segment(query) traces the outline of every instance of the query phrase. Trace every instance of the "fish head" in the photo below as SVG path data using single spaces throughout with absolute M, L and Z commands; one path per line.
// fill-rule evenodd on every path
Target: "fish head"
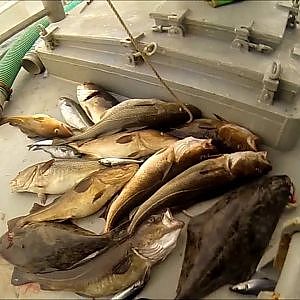
M 267 158 L 267 152 L 265 151 L 258 152 L 248 151 L 238 152 L 227 155 L 228 168 L 233 175 L 237 177 L 241 176 L 246 177 L 259 176 L 268 172 L 272 169 L 271 164 Z
M 295 196 L 295 190 L 294 185 L 290 178 L 286 175 L 275 175 L 277 176 L 272 176 L 268 178 L 268 186 L 272 192 L 279 193 L 283 192 L 284 193 L 288 193 L 289 197 L 288 196 L 289 201 L 288 202 L 292 204 L 294 204 L 296 203 Z
M 169 104 L 170 104 L 168 107 L 168 112 L 175 115 L 182 116 L 183 113 L 185 113 L 185 117 L 186 121 L 188 121 L 190 117 L 188 111 L 190 112 L 193 117 L 193 119 L 200 118 L 201 118 L 202 114 L 201 110 L 197 107 L 193 105 L 189 104 L 184 104 L 184 107 L 182 104 L 174 103 L 173 102 L 171 106 L 171 103 L 168 103 Z M 175 121 L 174 119 L 174 125 L 176 122 Z
M 236 151 L 257 151 L 257 145 L 259 141 L 259 137 L 257 136 L 247 129 L 238 125 L 229 123 L 226 123 L 221 125 L 218 129 L 218 135 L 221 140 L 228 146 Z
M 76 102 L 70 98 L 63 96 L 64 97 L 60 97 L 58 101 L 59 105 L 62 106 L 69 106 L 67 107 L 71 106 L 71 103 Z
M 79 102 L 83 102 L 90 98 L 91 95 L 99 91 L 99 87 L 96 85 L 90 82 L 84 82 L 84 83 L 77 86 L 77 98 Z
M 213 144 L 212 140 L 210 139 L 199 139 L 192 137 L 188 137 L 184 139 L 177 141 L 174 145 L 174 153 L 176 161 L 177 162 L 188 159 L 189 160 L 195 160 L 195 162 L 199 161 L 201 157 L 212 154 L 216 153 L 216 148 Z
M 171 251 L 175 248 L 180 233 L 185 223 L 173 217 L 169 209 L 167 211 L 161 214 L 157 215 L 153 215 L 145 222 L 141 225 L 136 234 L 136 241 L 134 249 L 138 255 L 145 259 L 154 263 L 165 259 Z
M 14 192 L 20 192 L 27 191 L 33 182 L 36 175 L 38 171 L 38 165 L 34 165 L 29 167 L 19 172 L 17 176 L 13 179 L 10 182 L 10 187 L 13 193 Z
M 10 232 L 6 232 L 0 239 L 0 253 L 3 258 L 10 262 L 13 261 L 15 265 L 16 265 L 20 266 L 25 265 L 29 258 L 26 252 L 25 246 L 23 242 L 24 242 L 24 239 L 23 234 L 19 235 L 19 233 Z
M 197 119 L 202 117 L 202 113 L 201 110 L 197 107 L 191 104 L 185 104 L 186 108 L 190 111 L 193 116 L 194 119 Z
M 231 287 L 230 286 L 230 290 L 235 292 L 243 294 L 247 292 L 249 288 L 249 286 L 247 282 L 241 282 L 243 283 L 239 283 Z
M 158 150 L 167 147 L 177 141 L 177 138 L 171 136 L 165 133 L 156 130 L 150 129 L 144 129 L 146 130 L 142 130 L 137 133 L 139 146 L 142 148 Z
M 71 137 L 73 134 L 72 129 L 67 125 L 63 123 L 59 123 L 53 130 L 54 131 L 54 135 L 57 137 Z

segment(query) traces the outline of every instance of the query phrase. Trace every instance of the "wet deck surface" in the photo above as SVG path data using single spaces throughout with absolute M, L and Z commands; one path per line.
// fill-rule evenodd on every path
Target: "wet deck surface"
M 0 208 L 0 234 L 5 233 L 7 220 L 27 213 L 37 199 L 36 194 L 22 193 L 11 193 L 9 186 L 9 182 L 19 171 L 32 164 L 49 159 L 49 155 L 39 151 L 30 153 L 25 146 L 32 142 L 17 129 L 11 126 L 5 125 L 0 127 L 0 153 L 1 157 L 0 164 L 1 175 L 0 184 L 1 195 Z M 32 114 L 39 113 L 48 114 L 62 120 L 57 103 L 59 96 L 65 96 L 76 99 L 76 87 L 77 83 L 63 80 L 50 76 L 45 77 L 41 75 L 33 77 L 22 70 L 15 83 L 13 95 L 5 110 L 5 114 Z M 183 258 L 186 237 L 184 231 L 173 253 L 161 264 L 153 268 L 150 281 L 139 296 L 155 299 L 170 299 L 174 298 Z M 45 299 L 82 298 L 73 293 L 63 292 L 54 292 L 38 291 L 33 287 L 25 289 L 10 286 L 10 274 L 13 268 L 1 259 L 0 264 L 0 297 L 9 298 Z M 288 174 L 294 182 L 299 200 L 300 178 L 299 174 L 300 164 L 300 140 L 296 147 L 288 152 L 281 152 L 266 148 L 269 152 L 269 156 L 273 164 L 273 174 Z M 296 208 L 286 210 L 278 225 L 272 240 L 263 260 L 267 262 L 276 251 L 281 226 L 285 219 L 300 216 L 300 209 Z M 87 226 L 97 232 L 100 231 L 101 220 L 93 216 L 78 223 L 82 226 Z M 228 291 L 228 287 L 223 287 L 208 298 L 241 298 L 241 296 Z M 203 203 L 192 208 L 188 211 L 194 215 L 204 210 L 208 203 Z M 180 213 L 181 220 L 187 221 L 189 218 Z

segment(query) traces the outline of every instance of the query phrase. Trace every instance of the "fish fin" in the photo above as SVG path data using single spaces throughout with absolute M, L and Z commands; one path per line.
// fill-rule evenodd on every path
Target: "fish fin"
M 161 181 L 164 182 L 164 181 L 167 177 L 173 165 L 174 164 L 170 161 L 167 166 L 165 170 L 164 171 Z
M 139 206 L 138 206 L 134 208 L 130 211 L 129 216 L 129 217 L 130 222 L 139 208 Z
M 69 225 L 75 227 L 77 229 L 82 229 L 82 228 L 75 224 L 72 220 L 73 219 L 64 219 L 66 220 L 62 220 L 61 222 L 58 222 L 65 225 Z M 90 232 L 92 233 L 91 230 Z
M 104 210 L 103 213 L 103 217 L 106 221 L 108 213 L 108 212 L 112 204 L 117 198 L 119 195 L 119 193 L 116 193 L 111 199 L 101 210 L 103 209 Z M 101 218 L 101 214 L 102 215 L 100 212 L 99 218 Z
M 213 115 L 217 118 L 215 119 L 219 119 L 217 120 L 225 122 L 229 123 L 227 120 L 220 116 L 214 113 Z
M 98 218 L 102 218 L 106 220 L 106 218 L 108 206 L 106 205 L 107 206 L 103 206 L 98 212 Z
M 104 191 L 99 191 L 94 197 L 92 201 L 92 203 L 93 203 L 99 200 L 100 198 L 101 200 L 102 195 L 103 197 Z
M 11 284 L 15 286 L 18 286 L 33 282 L 33 279 L 29 278 L 31 277 L 31 274 L 26 272 L 19 268 L 15 267 L 14 268 L 11 279 Z
M 134 136 L 132 134 L 128 134 L 126 135 L 125 135 L 121 137 L 116 140 L 116 143 L 121 144 L 125 144 L 129 143 L 133 140 Z
M 93 120 L 92 115 L 88 107 L 87 106 L 84 108 L 87 116 L 90 120 L 90 121 L 94 123 Z
M 206 130 L 214 130 L 217 128 L 213 125 L 199 125 L 199 129 Z
M 112 271 L 113 274 L 123 274 L 127 272 L 130 267 L 132 261 L 131 257 L 132 256 L 128 254 L 115 265 L 113 266 Z
M 30 130 L 25 128 L 19 127 L 20 131 L 27 135 L 29 139 L 30 138 L 34 138 L 39 136 Z
M 93 179 L 91 175 L 89 175 L 89 176 L 80 181 L 73 189 L 76 193 L 83 193 L 88 190 L 91 185 L 92 185 L 93 181 Z
M 0 126 L 9 122 L 9 117 L 2 117 L 0 120 Z
M 148 128 L 148 126 L 139 126 L 135 127 L 125 128 L 126 130 L 126 132 L 132 132 L 142 130 Z
M 88 295 L 80 292 L 75 292 L 75 294 L 77 294 L 79 296 L 86 298 L 90 298 L 92 297 Z M 96 298 L 92 298 L 93 300 Z
M 40 171 L 41 174 L 43 174 L 54 164 L 55 160 L 53 159 L 52 159 L 48 161 L 43 164 L 43 166 L 41 166 Z
M 73 137 L 65 139 L 58 138 L 54 138 L 53 141 L 52 145 L 55 146 L 64 145 L 74 141 L 74 135 Z
M 150 102 L 146 103 L 142 101 L 140 103 L 136 103 L 132 106 L 139 107 L 144 107 L 155 106 L 156 105 L 155 101 L 154 103 L 148 103 Z
M 44 115 L 37 115 L 33 116 L 33 119 L 36 121 L 41 122 L 45 121 L 48 116 Z
M 39 200 L 42 205 L 46 204 L 47 196 L 45 193 L 37 193 L 37 196 Z
M 43 205 L 41 205 L 37 203 L 34 203 L 29 213 L 31 214 L 35 213 L 44 209 L 46 207 Z
M 17 224 L 22 218 L 23 220 L 23 216 L 19 216 L 21 217 L 17 217 L 10 220 L 8 220 L 7 225 L 9 231 L 12 231 Z

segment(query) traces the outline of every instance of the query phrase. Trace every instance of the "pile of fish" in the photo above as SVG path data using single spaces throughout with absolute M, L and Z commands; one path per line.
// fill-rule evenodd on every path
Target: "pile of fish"
M 198 108 L 189 104 L 167 102 L 157 99 L 130 99 L 120 102 L 112 95 L 93 83 L 84 83 L 77 87 L 77 101 L 62 96 L 58 102 L 64 123 L 46 115 L 7 116 L 0 119 L 0 124 L 8 123 L 17 127 L 29 137 L 37 139 L 27 147 L 32 151 L 41 150 L 51 155 L 51 159 L 28 167 L 20 172 L 11 182 L 11 191 L 36 193 L 42 204 L 34 203 L 32 210 L 26 215 L 17 217 L 8 221 L 8 231 L 0 238 L 0 252 L 3 258 L 15 266 L 11 281 L 14 286 L 37 282 L 41 289 L 57 291 L 64 290 L 91 297 L 109 297 L 113 299 L 132 298 L 141 291 L 149 279 L 152 267 L 167 258 L 175 247 L 185 222 L 172 215 L 196 203 L 218 197 L 217 203 L 203 213 L 190 219 L 187 225 L 187 240 L 184 259 L 177 290 L 176 299 L 193 299 L 202 298 L 225 284 L 232 284 L 231 291 L 247 294 L 257 294 L 262 290 L 273 290 L 275 283 L 267 279 L 253 279 L 248 282 L 240 283 L 251 278 L 269 242 L 278 221 L 287 204 L 293 202 L 293 184 L 287 175 L 265 176 L 272 168 L 265 151 L 259 151 L 260 138 L 247 129 L 215 115 L 215 119 L 203 119 Z M 102 234 L 98 234 L 75 225 L 72 221 L 92 215 L 106 219 Z M 48 194 L 58 196 L 53 202 L 46 204 Z

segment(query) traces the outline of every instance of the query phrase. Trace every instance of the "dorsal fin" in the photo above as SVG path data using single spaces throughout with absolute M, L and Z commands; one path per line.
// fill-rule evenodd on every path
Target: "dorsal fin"
M 221 121 L 229 123 L 227 120 L 220 116 L 216 114 L 212 114 L 220 121 Z
M 40 173 L 43 174 L 54 164 L 55 160 L 56 159 L 52 159 L 48 161 L 43 164 L 40 168 Z
M 37 203 L 34 203 L 30 211 L 30 214 L 32 214 L 42 210 L 46 207 Z

